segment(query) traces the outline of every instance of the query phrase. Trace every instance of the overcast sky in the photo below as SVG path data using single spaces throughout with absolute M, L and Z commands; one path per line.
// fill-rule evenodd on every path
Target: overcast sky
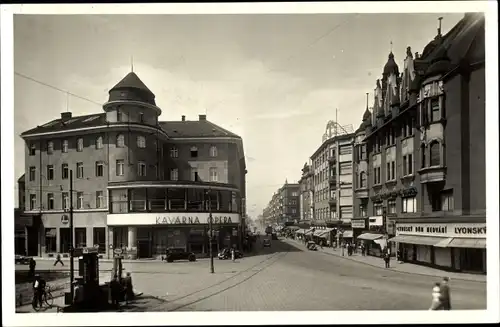
M 341 125 L 352 124 L 355 130 L 359 125 L 366 105 L 366 92 L 370 92 L 370 106 L 376 79 L 380 77 L 392 43 L 396 61 L 401 69 L 407 46 L 411 46 L 413 52 L 422 52 L 424 46 L 435 36 L 439 17 L 444 17 L 442 24 L 445 34 L 464 14 L 328 14 L 270 15 L 160 15 L 156 16 L 112 15 L 107 16 L 87 15 L 56 16 L 44 15 L 17 15 L 14 20 L 14 55 L 16 72 L 100 103 L 107 101 L 107 91 L 130 71 L 131 55 L 134 62 L 134 71 L 156 95 L 156 103 L 163 110 L 160 120 L 180 120 L 181 114 L 192 120 L 206 112 L 209 120 L 242 136 L 247 160 L 247 206 L 251 217 L 261 213 L 273 194 L 285 181 L 294 182 L 300 178 L 302 167 L 321 142 L 327 121 L 335 119 L 335 108 L 339 109 L 338 120 Z M 15 135 L 56 118 L 68 107 L 66 94 L 15 75 Z M 69 96 L 69 110 L 75 115 L 103 112 L 99 105 Z M 15 137 L 15 180 L 24 173 L 24 151 L 22 138 Z

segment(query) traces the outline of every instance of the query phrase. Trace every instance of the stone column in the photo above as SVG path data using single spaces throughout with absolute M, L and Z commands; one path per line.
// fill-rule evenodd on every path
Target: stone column
M 137 227 L 133 226 L 129 226 L 128 229 L 128 242 L 127 251 L 130 255 L 130 259 L 135 259 L 137 256 Z

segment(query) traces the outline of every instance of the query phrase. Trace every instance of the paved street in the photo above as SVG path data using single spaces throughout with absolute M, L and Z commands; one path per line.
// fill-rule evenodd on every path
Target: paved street
M 149 301 L 145 299 L 135 306 L 131 307 L 129 311 L 203 311 L 306 310 L 427 310 L 431 300 L 431 290 L 434 282 L 440 281 L 440 277 L 404 273 L 389 269 L 372 266 L 337 256 L 320 252 L 304 251 L 303 246 L 292 241 L 273 241 L 272 248 L 261 248 L 258 255 L 246 257 L 236 262 L 215 260 L 215 274 L 209 274 L 209 260 L 200 260 L 194 263 L 184 262 L 169 263 L 151 262 L 125 263 L 125 269 L 133 273 L 134 287 L 148 297 L 152 296 L 156 298 Z M 452 309 L 486 309 L 486 283 L 480 282 L 451 279 Z M 39 264 L 41 269 L 45 266 L 49 267 L 53 263 L 40 260 Z M 104 262 L 100 264 L 103 269 L 111 269 L 111 263 Z

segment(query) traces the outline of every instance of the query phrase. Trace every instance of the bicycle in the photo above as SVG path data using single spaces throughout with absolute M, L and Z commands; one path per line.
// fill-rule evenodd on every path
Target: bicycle
M 52 307 L 54 299 L 51 293 L 51 287 L 47 285 L 42 294 L 42 300 L 41 304 L 39 303 L 38 298 L 35 293 L 32 300 L 32 305 L 33 309 L 37 312 L 41 310 L 44 306 L 45 303 L 47 309 Z

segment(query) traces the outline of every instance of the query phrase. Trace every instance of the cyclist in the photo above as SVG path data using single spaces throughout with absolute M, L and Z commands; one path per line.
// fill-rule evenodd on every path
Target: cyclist
M 35 274 L 35 279 L 33 283 L 34 294 L 33 298 L 37 300 L 40 307 L 42 306 L 42 295 L 44 294 L 46 285 L 46 281 L 38 274 Z

